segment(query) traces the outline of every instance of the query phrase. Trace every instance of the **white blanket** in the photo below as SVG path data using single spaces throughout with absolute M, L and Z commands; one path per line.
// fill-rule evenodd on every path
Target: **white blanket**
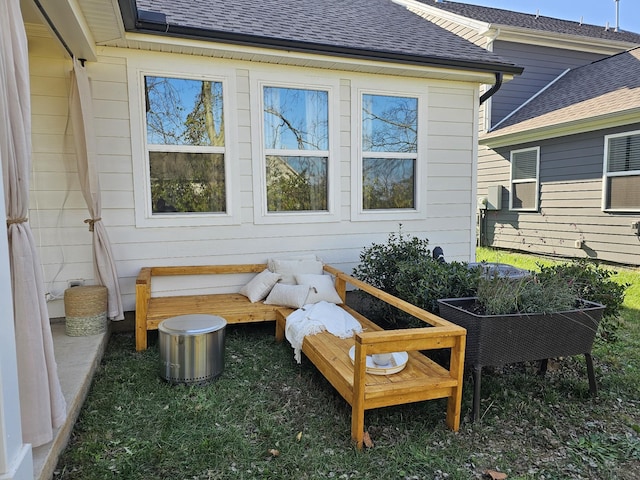
M 342 308 L 334 304 L 324 301 L 313 304 L 308 304 L 290 314 L 286 319 L 285 336 L 292 346 L 294 350 L 294 357 L 297 362 L 301 364 L 301 350 L 303 342 L 305 336 L 319 333 L 325 330 L 332 334 L 341 338 L 348 338 L 362 331 L 360 323 L 350 314 Z

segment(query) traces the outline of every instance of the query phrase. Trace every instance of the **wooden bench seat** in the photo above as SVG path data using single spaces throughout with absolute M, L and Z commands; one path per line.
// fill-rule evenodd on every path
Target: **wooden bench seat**
M 230 324 L 275 321 L 276 317 L 276 312 L 280 307 L 276 305 L 267 305 L 262 302 L 251 303 L 246 296 L 236 293 L 198 295 L 152 296 L 152 277 L 165 276 L 208 275 L 258 273 L 267 268 L 267 264 L 241 264 L 237 265 L 178 266 L 162 267 L 146 267 L 141 269 L 136 282 L 136 349 L 139 351 L 147 348 L 147 334 L 149 330 L 156 330 L 161 321 L 175 316 L 189 314 L 211 314 L 221 316 Z
M 304 337 L 302 348 L 304 354 L 352 407 L 351 435 L 359 449 L 363 446 L 365 410 L 439 398 L 447 398 L 446 424 L 453 430 L 458 430 L 460 421 L 466 330 L 439 317 L 350 276 L 326 264 L 323 269 L 335 278 L 335 288 L 343 302 L 341 306 L 358 320 L 363 327 L 363 331 L 348 339 L 342 339 L 326 332 Z M 294 310 L 282 306 L 266 305 L 262 302 L 251 303 L 246 297 L 237 293 L 177 296 L 153 296 L 151 283 L 154 276 L 258 273 L 267 268 L 264 264 L 177 267 L 149 267 L 141 269 L 136 284 L 136 350 L 147 349 L 147 331 L 156 329 L 162 320 L 179 315 L 198 313 L 221 315 L 230 324 L 251 322 L 276 321 L 276 340 L 281 341 L 285 338 L 286 317 Z M 344 304 L 348 285 L 393 306 L 425 323 L 425 327 L 408 329 L 384 330 L 358 312 Z M 374 353 L 407 351 L 409 359 L 404 369 L 392 375 L 373 375 L 366 372 L 366 357 Z M 420 352 L 433 349 L 448 349 L 450 353 L 446 369 Z M 354 361 L 350 360 L 348 352 L 355 345 Z
M 351 285 L 410 314 L 426 323 L 425 327 L 408 329 L 384 330 L 358 312 L 345 305 L 340 305 L 358 320 L 364 330 L 352 338 L 342 339 L 325 331 L 318 334 L 305 336 L 302 347 L 303 353 L 352 407 L 351 435 L 358 448 L 362 448 L 364 435 L 364 411 L 370 409 L 440 398 L 448 398 L 446 424 L 456 432 L 459 428 L 460 421 L 466 330 L 347 275 L 332 267 L 325 265 L 325 270 L 335 276 L 339 294 L 344 298 L 346 284 Z M 397 373 L 389 375 L 374 375 L 366 372 L 366 356 L 374 353 L 407 351 L 409 359 L 404 369 Z M 424 355 L 421 351 L 449 348 L 449 367 L 445 368 Z M 276 323 L 276 340 L 282 341 L 285 333 L 287 311 L 278 311 Z M 349 358 L 349 349 L 355 345 L 354 362 Z

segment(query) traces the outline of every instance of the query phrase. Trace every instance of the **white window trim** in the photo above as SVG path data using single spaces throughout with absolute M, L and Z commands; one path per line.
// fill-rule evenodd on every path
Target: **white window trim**
M 128 78 L 134 187 L 134 198 L 136 227 L 183 227 L 200 226 L 239 225 L 241 221 L 240 188 L 240 176 L 237 147 L 237 128 L 235 78 L 235 69 L 215 63 L 209 64 L 194 60 L 175 57 L 170 63 L 165 56 L 160 60 L 154 55 L 138 56 L 128 59 Z M 146 125 L 144 84 L 144 76 L 151 76 L 213 81 L 222 83 L 225 138 L 225 174 L 226 212 L 196 213 L 181 213 L 156 215 L 152 215 L 148 150 L 146 142 Z M 171 69 L 158 69 L 158 63 L 171 65 Z M 174 150 L 170 145 L 168 149 Z
M 364 221 L 391 220 L 396 221 L 425 219 L 427 210 L 427 142 L 428 108 L 426 86 L 422 83 L 408 81 L 394 84 L 394 88 L 390 90 L 387 82 L 371 80 L 354 80 L 352 84 L 351 135 L 352 160 L 351 165 L 351 221 Z M 364 94 L 418 98 L 418 128 L 415 173 L 415 208 L 409 209 L 364 210 L 362 194 L 363 188 L 362 114 L 362 99 Z M 399 158 L 395 153 L 393 158 Z
M 530 212 L 539 212 L 539 203 L 540 187 L 539 183 L 540 173 L 540 146 L 536 147 L 531 147 L 510 151 L 510 181 L 509 204 L 509 211 Z M 536 175 L 535 179 L 525 179 L 513 180 L 513 155 L 515 154 L 527 151 L 536 151 Z M 513 207 L 513 183 L 535 183 L 535 206 L 532 208 L 517 208 Z
M 608 177 L 640 175 L 640 170 L 635 170 L 627 172 L 618 172 L 608 173 L 608 166 L 609 161 L 608 154 L 608 149 L 609 139 L 636 135 L 640 135 L 640 130 L 607 135 L 604 136 L 603 170 L 602 189 L 602 211 L 607 212 L 640 212 L 640 207 L 623 209 L 610 208 L 607 206 L 608 188 Z
M 340 129 L 339 102 L 339 79 L 330 77 L 313 77 L 301 72 L 298 80 L 294 71 L 287 71 L 287 75 L 270 71 L 251 71 L 251 100 L 252 157 L 254 224 L 279 224 L 337 222 L 340 220 L 340 169 L 339 146 Z M 327 173 L 327 211 L 268 212 L 266 185 L 266 155 L 264 145 L 263 106 L 263 90 L 265 86 L 274 87 L 319 90 L 327 91 L 328 95 L 329 147 L 328 151 L 318 151 L 313 153 L 320 156 L 327 154 L 328 158 Z M 291 154 L 291 150 L 285 150 L 284 154 Z

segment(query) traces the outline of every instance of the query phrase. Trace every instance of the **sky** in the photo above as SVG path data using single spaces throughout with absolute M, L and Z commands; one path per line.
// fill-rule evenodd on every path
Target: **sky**
M 492 7 L 533 14 L 538 13 L 543 16 L 558 18 L 579 22 L 582 17 L 584 23 L 605 26 L 607 21 L 613 29 L 616 24 L 616 0 L 454 0 L 459 2 Z M 621 30 L 631 31 L 640 34 L 640 0 L 619 0 L 618 4 L 619 10 L 619 26 Z

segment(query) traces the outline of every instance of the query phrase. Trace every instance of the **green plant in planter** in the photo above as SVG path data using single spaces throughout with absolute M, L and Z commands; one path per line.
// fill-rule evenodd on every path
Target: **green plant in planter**
M 515 279 L 497 276 L 481 278 L 478 284 L 477 294 L 478 302 L 486 315 L 501 315 L 519 313 L 550 313 L 575 309 L 577 297 L 569 282 L 561 277 L 548 276 L 542 279 L 534 275 Z
M 623 305 L 625 290 L 631 285 L 627 284 L 618 284 L 610 278 L 617 273 L 613 270 L 604 268 L 597 262 L 586 259 L 579 259 L 568 263 L 564 263 L 548 266 L 538 265 L 539 269 L 538 278 L 545 283 L 550 278 L 563 278 L 571 287 L 578 298 L 606 305 L 598 333 L 601 338 L 608 341 L 615 341 L 617 337 L 617 331 L 621 325 L 619 315 Z
M 577 298 L 603 304 L 605 308 L 598 332 L 599 336 L 605 340 L 612 341 L 616 339 L 616 332 L 620 326 L 619 314 L 623 303 L 625 290 L 629 285 L 616 283 L 610 278 L 617 272 L 602 267 L 596 262 L 586 259 L 580 259 L 548 266 L 537 264 L 541 271 L 534 275 L 517 280 L 510 280 L 506 278 L 485 278 L 480 280 L 476 295 L 483 314 L 496 315 L 516 313 L 549 313 L 569 310 L 575 308 Z

